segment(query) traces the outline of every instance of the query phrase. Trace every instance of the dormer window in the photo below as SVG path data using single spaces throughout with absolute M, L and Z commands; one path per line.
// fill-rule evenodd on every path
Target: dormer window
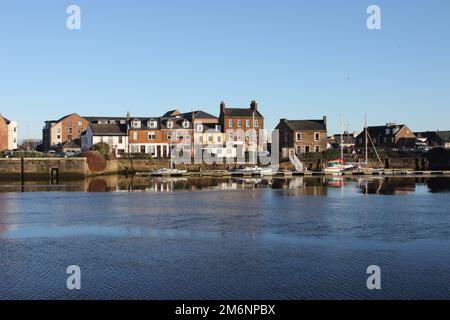
M 173 127 L 173 121 L 172 120 L 168 120 L 167 123 L 167 128 L 172 129 Z
M 196 131 L 198 132 L 202 132 L 203 130 L 203 125 L 201 124 L 196 124 Z
M 189 122 L 188 120 L 184 120 L 182 125 L 184 129 L 185 127 L 185 129 L 189 128 L 190 123 Z
M 157 128 L 157 121 L 155 120 L 149 120 L 148 123 L 148 127 L 153 129 Z
M 132 121 L 132 128 L 141 128 L 141 121 L 140 121 L 136 119 Z

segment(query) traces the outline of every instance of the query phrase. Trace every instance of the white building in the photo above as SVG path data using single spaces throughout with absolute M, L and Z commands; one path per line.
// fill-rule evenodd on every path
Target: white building
M 104 143 L 108 145 L 111 153 L 118 157 L 119 157 L 123 154 L 128 152 L 128 146 L 127 125 L 121 124 L 90 124 L 88 128 L 85 133 L 81 136 L 81 143 L 82 151 L 86 151 L 90 149 L 95 145 L 99 143 Z
M 16 121 L 12 121 L 5 118 L 4 119 L 8 128 L 8 150 L 14 150 L 18 149 L 18 145 L 17 138 L 18 140 L 18 135 L 17 131 L 18 131 L 17 123 Z

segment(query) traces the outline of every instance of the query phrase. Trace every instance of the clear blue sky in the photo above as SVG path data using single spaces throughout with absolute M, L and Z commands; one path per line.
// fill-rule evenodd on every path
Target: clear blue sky
M 361 130 L 366 112 L 372 125 L 393 121 L 406 123 L 414 130 L 450 129 L 450 0 L 370 0 L 318 0 L 312 1 L 290 0 L 162 0 L 158 1 L 78 0 L 1 0 L 0 5 L 0 112 L 9 118 L 19 120 L 21 138 L 25 137 L 28 123 L 30 137 L 40 137 L 44 120 L 56 118 L 74 112 L 84 115 L 124 115 L 129 110 L 133 115 L 146 116 L 160 115 L 172 107 L 186 110 L 199 109 L 218 114 L 220 101 L 225 100 L 229 106 L 245 107 L 255 98 L 267 120 L 267 127 L 274 127 L 280 118 L 305 119 L 329 116 L 329 134 L 339 131 L 339 114 L 343 113 L 344 121 L 350 130 Z M 66 30 L 66 7 L 71 4 L 80 5 L 82 12 L 82 28 L 79 32 Z M 382 30 L 369 31 L 366 27 L 366 9 L 371 4 L 380 5 L 382 12 Z

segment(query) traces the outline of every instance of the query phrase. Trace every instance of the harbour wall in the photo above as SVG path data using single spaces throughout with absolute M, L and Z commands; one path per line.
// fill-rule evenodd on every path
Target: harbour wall
M 166 168 L 170 166 L 169 160 L 139 159 L 128 159 L 102 160 L 93 161 L 87 158 L 10 158 L 6 159 L 2 158 L 0 161 L 0 179 L 29 180 L 62 178 L 67 179 L 138 172 L 147 172 L 161 168 Z M 414 158 L 390 158 L 382 165 L 376 161 L 369 162 L 369 167 L 380 168 L 422 170 L 429 170 L 428 165 L 421 160 Z M 225 163 L 209 165 L 203 164 L 185 164 L 174 166 L 179 169 L 183 169 L 195 172 L 210 170 L 226 170 L 232 168 L 239 167 L 239 165 L 230 165 Z M 310 170 L 321 170 L 324 161 L 305 161 L 305 166 Z M 282 161 L 279 166 L 279 171 L 288 171 L 293 169 L 293 165 L 288 161 Z

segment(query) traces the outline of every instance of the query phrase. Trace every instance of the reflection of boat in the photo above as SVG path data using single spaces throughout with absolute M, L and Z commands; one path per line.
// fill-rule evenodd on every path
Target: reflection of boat
M 329 187 L 343 187 L 345 184 L 344 179 L 342 178 L 328 178 L 326 181 Z
M 346 164 L 344 160 L 340 159 L 336 160 L 333 160 L 328 162 L 324 170 L 325 175 L 326 174 L 339 175 L 354 168 L 354 166 L 350 164 Z
M 259 175 L 273 175 L 274 173 L 272 167 L 262 167 L 255 166 L 251 167 L 245 167 L 238 169 L 232 170 L 229 172 L 234 173 L 242 174 Z
M 187 170 L 174 169 L 168 168 L 160 168 L 162 169 L 157 169 L 151 172 L 152 174 L 157 175 L 177 175 L 187 173 Z

